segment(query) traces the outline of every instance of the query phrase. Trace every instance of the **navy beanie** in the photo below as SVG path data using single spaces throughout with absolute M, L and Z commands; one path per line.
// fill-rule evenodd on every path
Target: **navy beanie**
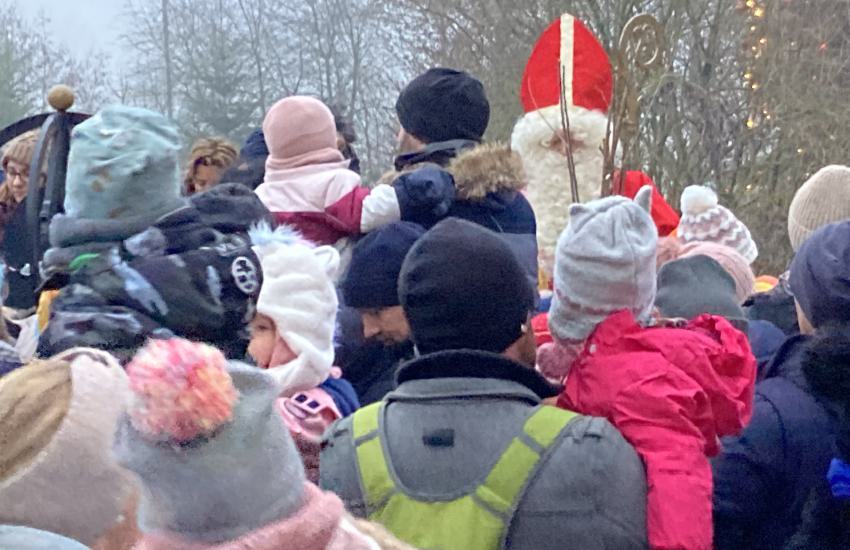
M 401 93 L 396 104 L 396 110 L 401 125 L 406 132 L 426 143 L 431 143 L 462 139 L 480 142 L 489 124 L 490 108 L 483 85 L 480 81 L 465 72 L 444 68 L 433 68 L 413 80 Z
M 502 353 L 522 336 L 524 327 L 535 304 L 535 291 L 518 259 L 502 238 L 488 229 L 464 220 L 449 217 L 431 229 L 413 246 L 404 262 L 399 280 L 399 296 L 411 328 L 412 338 L 420 353 L 425 354 L 448 350 L 466 349 Z
M 341 286 L 345 305 L 358 309 L 379 309 L 400 305 L 398 293 L 398 279 L 404 259 L 411 247 L 426 232 L 421 226 L 408 222 L 397 222 L 380 228 L 368 234 L 357 243 L 353 250 L 348 272 Z
M 808 319 L 815 328 L 834 322 L 845 324 L 850 323 L 850 222 L 845 221 L 825 226 L 814 233 L 806 240 L 798 251 L 791 265 L 790 286 L 796 300 Z

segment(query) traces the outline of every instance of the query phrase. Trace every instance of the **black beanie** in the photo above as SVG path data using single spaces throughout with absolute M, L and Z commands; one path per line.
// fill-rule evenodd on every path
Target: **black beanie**
M 345 305 L 358 309 L 379 309 L 400 305 L 398 293 L 398 280 L 404 259 L 411 247 L 426 231 L 418 225 L 407 222 L 398 222 L 380 228 L 370 233 L 359 241 L 354 247 L 347 275 L 341 286 Z
M 446 350 L 465 349 L 502 353 L 522 336 L 522 328 L 534 306 L 535 294 L 528 277 L 512 251 L 498 235 L 483 227 L 460 219 L 448 218 L 431 229 L 413 246 L 404 262 L 399 280 L 399 296 L 411 328 L 412 338 L 420 353 L 425 354 Z
M 401 93 L 396 104 L 397 115 L 402 126 L 406 132 L 426 143 L 431 143 L 462 139 L 477 141 L 481 140 L 488 126 L 490 114 L 490 106 L 481 82 L 465 72 L 444 68 L 433 68 L 413 80 Z
M 717 261 L 705 255 L 699 255 L 680 259 L 665 264 L 659 272 L 655 305 L 664 317 L 691 319 L 703 314 L 709 314 L 723 317 L 739 326 L 745 322 L 746 317 L 737 300 L 735 281 Z

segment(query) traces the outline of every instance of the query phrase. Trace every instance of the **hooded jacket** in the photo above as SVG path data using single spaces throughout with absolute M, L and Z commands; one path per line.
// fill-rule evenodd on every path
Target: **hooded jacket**
M 848 355 L 841 347 L 832 345 L 813 347 L 813 340 L 806 336 L 796 336 L 787 340 L 767 367 L 764 376 L 756 386 L 752 420 L 740 436 L 724 439 L 722 453 L 712 462 L 715 482 L 714 501 L 716 549 L 720 550 L 744 548 L 762 550 L 781 548 L 800 526 L 802 512 L 812 490 L 823 482 L 834 454 L 834 443 L 837 426 L 835 411 L 828 402 L 814 393 L 804 373 L 815 351 L 834 373 L 846 368 Z
M 647 502 L 647 532 L 652 549 L 710 550 L 712 546 L 712 474 L 708 458 L 719 453 L 719 437 L 739 433 L 750 419 L 756 365 L 745 336 L 722 318 L 704 315 L 688 323 L 684 328 L 642 328 L 627 310 L 610 316 L 597 326 L 570 369 L 564 390 L 558 401 L 559 406 L 585 414 L 607 418 L 635 448 L 645 463 L 648 489 Z
M 247 237 L 247 230 L 252 224 L 269 219 L 269 213 L 250 190 L 238 184 L 216 186 L 210 191 L 194 196 L 187 206 L 164 216 L 134 233 L 117 223 L 57 216 L 51 224 L 51 241 L 54 247 L 45 254 L 45 269 L 52 275 L 47 284 L 62 290 L 52 303 L 49 323 L 39 340 L 39 355 L 47 356 L 82 345 L 106 350 L 126 359 L 150 337 L 182 336 L 215 344 L 234 357 L 242 357 L 247 338 L 242 332 L 249 309 L 249 301 L 259 290 L 262 280 L 260 265 Z
M 479 485 L 544 398 L 552 397 L 556 390 L 534 371 L 494 353 L 466 350 L 432 353 L 405 364 L 399 372 L 398 389 L 387 396 L 383 431 L 397 480 L 411 493 L 431 502 L 454 499 Z M 516 550 L 540 550 L 563 548 L 565 540 L 574 548 L 638 549 L 646 547 L 645 516 L 646 488 L 643 468 L 636 454 L 610 423 L 601 418 L 579 417 L 571 421 L 554 442 L 525 489 L 508 527 L 506 547 Z M 364 517 L 369 513 L 360 484 L 350 416 L 334 425 L 326 434 L 321 459 L 321 486 L 338 494 L 355 516 Z M 429 444 L 428 434 L 440 434 L 451 443 Z
M 501 235 L 515 253 L 536 287 L 538 275 L 537 266 L 537 225 L 534 211 L 522 192 L 527 183 L 520 158 L 503 144 L 485 144 L 464 140 L 454 141 L 429 144 L 423 151 L 402 155 L 396 159 L 396 170 L 385 174 L 380 181 L 387 183 L 395 182 L 402 174 L 414 172 L 422 168 L 435 165 L 443 167 L 453 175 L 455 186 L 455 199 L 445 215 L 416 221 L 428 229 L 445 217 L 457 217 L 483 226 Z

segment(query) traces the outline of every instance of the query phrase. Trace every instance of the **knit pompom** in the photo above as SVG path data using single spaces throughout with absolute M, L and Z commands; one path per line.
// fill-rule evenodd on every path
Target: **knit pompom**
M 683 192 L 681 199 L 681 208 L 683 215 L 690 216 L 694 216 L 713 208 L 718 205 L 718 198 L 715 192 L 711 189 L 705 186 L 694 185 L 686 188 Z
M 130 420 L 136 430 L 153 440 L 185 443 L 200 437 L 210 436 L 221 426 L 232 418 L 233 408 L 238 395 L 227 369 L 227 362 L 222 352 L 208 345 L 175 338 L 168 340 L 152 340 L 135 356 L 126 369 L 135 398 L 130 411 Z

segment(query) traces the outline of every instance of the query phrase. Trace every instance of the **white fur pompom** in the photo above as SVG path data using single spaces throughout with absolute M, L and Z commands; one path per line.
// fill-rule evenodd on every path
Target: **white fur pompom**
M 685 189 L 681 197 L 681 206 L 682 214 L 686 216 L 694 216 L 713 208 L 718 205 L 718 198 L 715 192 L 708 187 L 699 185 L 692 185 Z

